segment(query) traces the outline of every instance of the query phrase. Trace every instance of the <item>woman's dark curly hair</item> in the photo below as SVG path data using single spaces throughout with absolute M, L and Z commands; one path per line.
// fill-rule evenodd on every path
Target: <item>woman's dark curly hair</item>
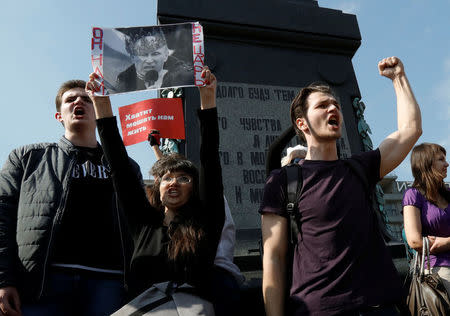
M 193 186 L 191 196 L 187 203 L 180 208 L 169 226 L 168 231 L 170 239 L 168 250 L 168 258 L 176 263 L 176 267 L 183 268 L 186 266 L 195 266 L 200 253 L 205 246 L 206 241 L 204 225 L 202 224 L 203 214 L 203 208 L 200 200 L 199 187 L 199 174 L 198 170 L 193 163 L 180 154 L 171 154 L 165 156 L 156 162 L 151 169 L 151 173 L 155 179 L 153 186 L 147 189 L 147 193 L 150 203 L 157 209 L 164 213 L 164 206 L 161 201 L 160 196 L 160 188 L 161 178 L 168 172 L 184 172 L 193 178 L 192 182 Z

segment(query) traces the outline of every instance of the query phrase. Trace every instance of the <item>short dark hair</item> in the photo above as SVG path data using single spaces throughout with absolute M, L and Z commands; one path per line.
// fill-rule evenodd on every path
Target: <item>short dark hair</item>
M 332 96 L 337 99 L 336 95 L 329 85 L 321 82 L 315 82 L 301 89 L 297 95 L 294 99 L 291 104 L 290 109 L 291 122 L 297 134 L 301 141 L 306 142 L 303 132 L 297 128 L 296 120 L 299 118 L 305 117 L 308 109 L 307 99 L 311 94 L 315 92 L 319 92 L 327 94 Z
M 58 112 L 60 112 L 61 108 L 62 101 L 62 97 L 64 93 L 71 89 L 77 88 L 81 88 L 85 90 L 86 82 L 82 80 L 71 80 L 64 82 L 60 87 L 55 98 L 56 110 Z

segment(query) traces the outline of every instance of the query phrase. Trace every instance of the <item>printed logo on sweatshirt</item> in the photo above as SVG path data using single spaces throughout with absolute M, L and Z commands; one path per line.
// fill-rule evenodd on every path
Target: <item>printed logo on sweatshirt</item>
M 72 172 L 72 178 L 85 178 L 89 177 L 99 179 L 107 179 L 109 178 L 108 169 L 104 166 L 95 164 L 88 160 L 82 164 L 75 164 L 75 165 Z

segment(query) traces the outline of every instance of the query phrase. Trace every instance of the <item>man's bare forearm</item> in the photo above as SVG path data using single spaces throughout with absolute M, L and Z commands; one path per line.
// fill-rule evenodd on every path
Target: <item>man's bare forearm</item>
M 420 136 L 422 132 L 421 112 L 407 77 L 405 74 L 403 74 L 393 79 L 393 84 L 397 99 L 397 123 L 399 132 L 407 133 L 406 137 L 410 138 L 412 143 L 414 144 Z
M 388 57 L 379 62 L 378 66 L 380 74 L 392 80 L 397 99 L 397 130 L 386 138 L 380 145 L 381 162 L 380 165 L 380 177 L 383 177 L 397 167 L 403 161 L 422 133 L 421 113 L 413 92 L 405 72 L 403 64 L 397 57 Z
M 280 260 L 268 258 L 264 255 L 263 266 L 263 295 L 266 313 L 267 316 L 275 316 L 284 315 L 285 304 L 285 300 L 286 278 L 286 264 L 285 260 Z
M 158 145 L 155 145 L 151 146 L 151 147 L 155 155 L 157 161 L 158 160 L 159 160 L 164 157 L 164 156 L 160 149 Z

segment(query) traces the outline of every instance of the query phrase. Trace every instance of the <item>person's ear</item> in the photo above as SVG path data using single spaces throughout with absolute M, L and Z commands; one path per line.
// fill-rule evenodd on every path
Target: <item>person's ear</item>
M 63 119 L 61 113 L 61 112 L 56 112 L 55 115 L 55 119 L 60 122 L 63 126 L 63 128 L 64 126 L 65 128 Z
M 304 118 L 301 117 L 296 119 L 296 125 L 298 129 L 304 133 L 307 131 L 308 131 L 309 127 L 308 126 L 305 118 Z
M 60 122 L 64 122 L 63 121 L 62 117 L 61 112 L 56 112 L 55 115 L 55 119 Z

